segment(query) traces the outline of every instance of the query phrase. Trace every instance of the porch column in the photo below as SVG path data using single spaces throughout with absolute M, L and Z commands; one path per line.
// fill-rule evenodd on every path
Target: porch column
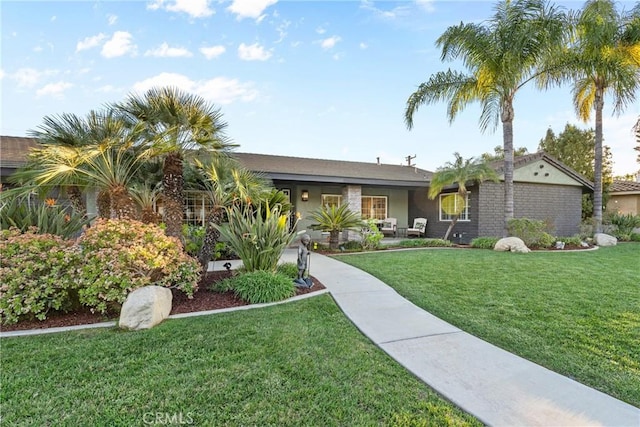
M 343 203 L 347 203 L 350 210 L 354 212 L 359 214 L 361 213 L 362 199 L 362 189 L 360 185 L 345 185 L 342 190 L 342 197 Z M 351 231 L 345 230 L 343 233 L 342 238 L 346 241 L 351 239 L 352 240 L 356 239 L 360 237 L 358 233 Z

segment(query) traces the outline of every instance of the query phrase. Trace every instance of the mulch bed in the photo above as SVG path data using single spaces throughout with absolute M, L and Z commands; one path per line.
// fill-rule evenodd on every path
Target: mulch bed
M 249 303 L 235 296 L 234 292 L 213 292 L 208 290 L 211 284 L 231 276 L 233 272 L 222 270 L 209 273 L 201 279 L 198 291 L 194 292 L 194 297 L 190 299 L 182 292 L 173 288 L 172 310 L 170 314 L 177 314 L 221 309 L 249 305 Z M 50 313 L 44 321 L 34 320 L 27 320 L 11 325 L 1 325 L 0 330 L 4 332 L 21 330 L 42 329 L 89 324 L 117 320 L 118 315 L 108 316 L 91 313 L 88 309 L 79 312 L 63 313 Z M 313 288 L 296 288 L 296 295 L 301 295 L 325 289 L 325 286 L 312 276 Z

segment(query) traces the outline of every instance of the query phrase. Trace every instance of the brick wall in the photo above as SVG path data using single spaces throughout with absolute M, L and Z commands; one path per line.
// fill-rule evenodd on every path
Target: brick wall
M 559 185 L 549 185 L 529 183 L 514 183 L 514 203 L 515 207 L 514 218 L 527 218 L 548 221 L 555 229 L 550 231 L 557 236 L 571 236 L 578 233 L 581 217 L 582 190 L 578 187 Z M 478 231 L 478 236 L 502 236 L 504 209 L 504 190 L 503 183 L 494 183 L 486 182 L 481 185 L 479 197 L 479 208 L 481 213 L 479 218 Z

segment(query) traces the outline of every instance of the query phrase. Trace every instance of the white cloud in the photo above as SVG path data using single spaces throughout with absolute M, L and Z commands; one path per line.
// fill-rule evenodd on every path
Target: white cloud
M 218 77 L 208 80 L 194 81 L 183 75 L 174 73 L 162 73 L 158 75 L 134 84 L 133 88 L 136 92 L 143 93 L 154 87 L 171 86 L 176 87 L 182 90 L 200 95 L 207 100 L 219 104 L 229 104 L 236 101 L 250 102 L 258 97 L 258 91 L 253 88 L 253 83 L 249 82 L 242 83 L 236 79 L 231 79 L 224 77 Z
M 97 92 L 106 93 L 111 93 L 118 92 L 121 90 L 111 85 L 104 85 L 94 90 Z
M 223 54 L 226 50 L 224 46 L 220 45 L 214 45 L 216 46 L 203 47 L 198 50 L 207 58 L 205 59 L 213 59 Z
M 240 59 L 249 61 L 256 60 L 264 61 L 270 58 L 273 54 L 269 51 L 266 51 L 263 46 L 261 46 L 257 43 L 250 45 L 245 45 L 243 42 L 238 48 L 238 55 Z
M 60 82 L 48 84 L 41 88 L 36 91 L 37 97 L 46 96 L 60 97 L 64 94 L 62 93 L 74 85 L 68 82 L 60 81 Z
M 108 16 L 107 14 L 108 25 L 110 25 L 111 26 L 116 24 L 118 19 L 118 16 L 113 14 L 109 14 Z
M 33 87 L 39 83 L 43 77 L 51 76 L 59 73 L 55 70 L 49 70 L 39 71 L 35 69 L 31 68 L 21 68 L 11 75 L 10 77 L 16 81 L 19 88 L 29 88 Z
M 6 74 L 3 69 L 0 69 L 0 80 L 2 80 L 5 76 Z
M 106 37 L 106 35 L 102 33 L 94 36 L 87 37 L 83 40 L 79 41 L 76 46 L 76 52 L 78 52 L 99 46 Z
M 278 2 L 275 0 L 233 0 L 232 4 L 226 9 L 237 15 L 237 19 L 240 20 L 244 18 L 252 18 L 261 21 L 264 17 L 263 13 L 266 8 Z
M 193 18 L 204 18 L 212 15 L 216 12 L 209 7 L 210 0 L 175 0 L 171 1 L 159 0 L 155 0 L 147 4 L 147 9 L 153 10 L 164 9 L 170 12 L 181 12 L 186 13 Z
M 393 20 L 397 18 L 405 17 L 409 16 L 413 13 L 411 7 L 404 4 L 402 4 L 390 10 L 385 10 L 377 8 L 372 0 L 362 0 L 359 6 L 363 9 L 371 12 L 378 18 L 385 20 Z M 423 9 L 428 6 L 422 5 Z M 421 0 L 417 0 L 417 2 Z
M 55 15 L 51 17 L 50 20 L 52 22 L 56 21 L 57 19 L 57 15 L 56 17 Z
M 322 28 L 323 27 L 319 27 L 315 29 L 316 33 L 322 35 L 322 34 L 326 33 L 326 29 Z
M 111 39 L 104 44 L 101 53 L 103 57 L 110 58 L 119 57 L 128 54 L 135 55 L 138 47 L 132 43 L 132 36 L 130 33 L 123 31 L 116 31 Z
M 43 48 L 42 47 L 38 45 L 39 46 L 35 46 L 33 49 L 34 52 L 39 53 L 43 51 Z
M 417 5 L 422 9 L 427 12 L 431 13 L 435 11 L 434 1 L 432 0 L 415 0 Z
M 144 56 L 165 57 L 191 57 L 192 53 L 188 49 L 180 47 L 171 47 L 165 42 L 158 47 L 154 49 L 149 50 L 145 52 Z
M 320 44 L 323 49 L 327 50 L 333 48 L 340 40 L 341 42 L 341 37 L 337 36 L 333 36 L 328 38 L 327 38 L 320 41 Z
M 363 50 L 368 48 L 368 44 L 364 42 L 361 42 L 359 45 L 360 49 L 364 49 Z

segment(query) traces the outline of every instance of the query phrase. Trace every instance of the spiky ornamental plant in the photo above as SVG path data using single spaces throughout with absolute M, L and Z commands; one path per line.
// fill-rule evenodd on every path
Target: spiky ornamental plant
M 260 200 L 261 196 L 268 187 L 267 182 L 259 176 L 240 166 L 236 160 L 224 155 L 215 155 L 207 162 L 196 161 L 196 165 L 202 174 L 202 183 L 200 189 L 208 200 L 210 208 L 206 213 L 205 224 L 205 235 L 203 243 L 198 255 L 199 264 L 206 273 L 208 265 L 220 236 L 219 230 L 217 226 L 221 225 L 225 215 L 225 210 L 235 204 L 245 204 L 250 205 L 252 200 Z
M 247 272 L 259 270 L 276 272 L 278 262 L 285 248 L 291 244 L 296 236 L 296 232 L 288 227 L 288 214 L 283 214 L 280 205 L 272 207 L 266 206 L 264 212 L 262 207 L 254 208 L 249 205 L 242 206 L 234 205 L 226 209 L 229 223 L 215 226 L 241 259 Z
M 339 233 L 344 230 L 349 230 L 360 231 L 364 224 L 361 214 L 350 210 L 348 204 L 343 204 L 339 206 L 323 206 L 309 213 L 309 218 L 317 222 L 311 228 L 329 232 L 329 237 L 330 249 L 334 250 L 338 249 L 339 239 Z

